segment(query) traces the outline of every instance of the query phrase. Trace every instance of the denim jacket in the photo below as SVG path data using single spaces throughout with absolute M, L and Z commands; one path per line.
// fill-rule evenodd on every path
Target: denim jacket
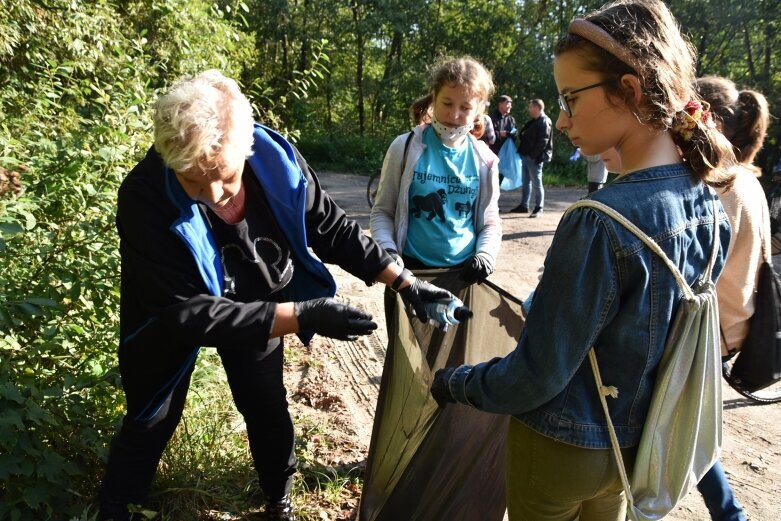
M 565 215 L 559 224 L 546 259 L 544 273 L 534 295 L 524 331 L 516 349 L 505 357 L 455 369 L 448 382 L 452 395 L 458 401 L 488 412 L 509 414 L 545 436 L 585 448 L 609 448 L 611 443 L 588 357 L 588 350 L 594 345 L 604 384 L 619 388 L 619 397 L 608 402 L 620 447 L 638 445 L 664 346 L 682 295 L 668 267 L 637 238 L 611 218 L 591 208 L 578 208 Z M 621 177 L 589 197 L 614 208 L 658 243 L 691 286 L 705 270 L 713 243 L 713 191 L 694 178 L 686 165 L 668 165 L 638 171 Z M 720 248 L 714 269 L 714 280 L 721 273 L 730 238 L 730 227 L 719 203 Z

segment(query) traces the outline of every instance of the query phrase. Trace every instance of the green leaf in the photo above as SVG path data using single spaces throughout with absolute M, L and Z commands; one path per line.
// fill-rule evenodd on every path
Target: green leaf
M 249 8 L 246 3 L 242 2 L 240 2 L 240 8 L 246 12 L 247 13 L 251 12 L 250 11 Z
M 31 316 L 41 316 L 44 314 L 41 308 L 27 302 L 24 301 L 20 302 L 16 302 L 11 305 L 16 308 L 25 314 Z
M 9 400 L 19 404 L 24 404 L 25 400 L 18 388 L 10 382 L 0 382 L 0 396 L 4 400 Z M 3 408 L 8 407 L 4 403 Z M 2 417 L 1 413 L 0 417 Z
M 35 226 L 37 222 L 33 214 L 27 211 L 20 211 L 19 213 L 25 218 L 25 222 L 24 229 L 28 230 L 32 230 Z
M 112 160 L 115 154 L 115 149 L 110 147 L 101 147 L 98 151 L 99 156 L 106 161 L 108 161 Z
M 19 233 L 24 230 L 20 224 L 16 222 L 6 222 L 4 223 L 0 223 L 0 233 L 5 234 L 11 236 Z
M 25 301 L 38 306 L 49 307 L 53 307 L 57 308 L 60 307 L 60 304 L 53 300 L 45 298 L 31 297 L 24 299 Z
M 0 453 L 0 480 L 5 481 L 11 476 L 17 474 L 19 470 L 18 460 L 20 456 L 16 455 Z
M 58 454 L 51 452 L 44 453 L 43 460 L 39 464 L 36 471 L 37 476 L 47 479 L 49 482 L 54 483 L 62 478 L 65 470 L 65 460 Z
M 36 508 L 47 500 L 47 499 L 51 494 L 50 488 L 51 489 L 53 485 L 42 481 L 36 481 L 24 491 L 23 497 L 28 506 L 32 508 Z
M 9 409 L 0 413 L 0 426 L 12 426 L 17 427 L 19 431 L 23 431 L 25 427 L 20 414 L 17 410 Z

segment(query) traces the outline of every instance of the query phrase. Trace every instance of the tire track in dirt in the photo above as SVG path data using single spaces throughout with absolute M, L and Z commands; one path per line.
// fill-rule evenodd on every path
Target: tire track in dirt
M 341 301 L 360 308 L 371 314 L 378 327 L 372 334 L 361 337 L 354 341 L 341 341 L 323 338 L 324 343 L 328 345 L 331 356 L 325 362 L 330 372 L 338 377 L 343 401 L 353 419 L 356 432 L 368 447 L 371 435 L 375 410 L 379 394 L 379 388 L 386 350 L 387 336 L 384 318 L 383 301 L 383 286 L 379 284 L 368 288 L 360 281 L 355 280 L 340 285 L 336 297 Z M 331 271 L 337 279 L 343 281 L 348 280 L 351 276 L 337 267 L 332 267 Z

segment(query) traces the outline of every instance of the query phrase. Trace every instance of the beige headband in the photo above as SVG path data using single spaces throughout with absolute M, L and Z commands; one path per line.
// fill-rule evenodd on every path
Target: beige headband
M 595 24 L 585 19 L 579 18 L 574 20 L 569 24 L 568 33 L 580 36 L 608 52 L 630 67 L 639 72 L 642 68 L 639 62 L 628 49 L 615 40 L 607 31 Z

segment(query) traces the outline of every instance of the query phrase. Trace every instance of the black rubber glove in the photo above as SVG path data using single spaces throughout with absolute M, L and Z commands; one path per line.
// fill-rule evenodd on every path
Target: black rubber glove
M 483 282 L 493 271 L 493 264 L 486 255 L 478 253 L 462 268 L 461 279 L 470 284 L 477 282 Z
M 294 310 L 299 323 L 299 331 L 310 331 L 328 337 L 344 340 L 354 340 L 360 335 L 365 335 L 378 328 L 377 324 L 372 321 L 372 316 L 357 308 L 338 302 L 334 299 L 329 297 L 298 302 L 294 302 Z
M 428 315 L 426 311 L 426 304 L 441 300 L 448 300 L 456 297 L 448 291 L 415 277 L 410 285 L 397 290 L 406 306 L 412 308 L 416 317 L 423 322 L 428 322 Z M 393 284 L 393 289 L 397 289 L 400 282 L 414 277 L 410 271 L 405 269 Z
M 449 403 L 456 403 L 449 389 L 448 382 L 456 368 L 448 367 L 439 370 L 435 372 L 431 388 L 431 393 L 440 408 L 444 408 Z

